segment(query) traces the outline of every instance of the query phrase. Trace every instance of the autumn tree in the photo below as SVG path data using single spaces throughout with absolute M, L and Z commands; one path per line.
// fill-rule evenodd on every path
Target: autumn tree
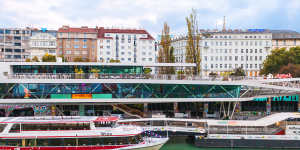
M 164 27 L 162 31 L 160 44 L 160 48 L 158 54 L 158 62 L 161 63 L 173 63 L 175 62 L 174 49 L 171 45 L 170 28 L 167 23 L 164 23 Z M 174 67 L 160 67 L 159 72 L 161 74 L 174 74 L 175 72 Z
M 42 62 L 56 62 L 56 56 L 48 54 L 47 52 L 42 58 Z
M 37 56 L 35 56 L 32 58 L 32 62 L 39 62 L 39 60 Z
M 186 20 L 188 31 L 187 36 L 186 55 L 186 59 L 185 57 L 186 63 L 195 63 L 196 65 L 196 67 L 188 68 L 186 68 L 186 73 L 189 74 L 199 75 L 201 70 L 200 69 L 201 58 L 200 57 L 200 40 L 201 38 L 200 33 L 198 27 L 197 15 L 195 10 L 193 9 L 192 8 L 192 12 L 187 18 L 186 16 Z

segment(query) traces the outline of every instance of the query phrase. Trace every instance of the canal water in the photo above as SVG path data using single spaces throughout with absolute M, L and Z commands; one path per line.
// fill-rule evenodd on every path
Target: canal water
M 189 141 L 187 137 L 171 137 L 170 140 L 159 150 L 273 150 L 271 149 L 263 149 L 239 148 L 198 148 L 194 146 L 190 140 Z M 275 150 L 279 150 L 281 149 L 277 149 Z

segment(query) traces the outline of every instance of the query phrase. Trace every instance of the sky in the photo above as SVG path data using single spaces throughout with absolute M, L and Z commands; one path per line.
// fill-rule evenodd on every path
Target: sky
M 46 27 L 49 29 L 56 29 L 64 25 L 75 26 L 73 27 L 87 26 L 92 27 L 99 26 L 113 28 L 142 28 L 147 30 L 151 34 L 156 37 L 160 34 L 163 27 L 164 22 L 167 22 L 170 27 L 172 35 L 181 35 L 187 32 L 185 17 L 191 13 L 192 8 L 196 10 L 200 29 L 221 29 L 223 22 L 223 16 L 226 16 L 226 27 L 232 29 L 247 29 L 251 28 L 268 29 L 288 29 L 300 32 L 300 0 L 0 0 L 0 27 L 38 27 L 36 28 Z

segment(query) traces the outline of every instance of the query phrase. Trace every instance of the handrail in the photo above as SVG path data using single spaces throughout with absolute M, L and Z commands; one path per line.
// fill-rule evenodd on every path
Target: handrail
M 264 78 L 262 77 L 258 77 L 236 76 L 231 76 L 227 77 L 217 76 L 212 76 L 208 77 L 202 76 L 192 75 L 160 74 L 127 74 L 105 73 L 16 73 L 14 74 L 9 74 L 7 75 L 8 79 L 142 79 L 163 80 L 193 80 L 214 81 L 229 81 L 250 80 L 261 80 Z

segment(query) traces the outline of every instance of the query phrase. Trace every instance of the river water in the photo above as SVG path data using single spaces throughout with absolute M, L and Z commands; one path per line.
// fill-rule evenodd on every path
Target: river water
M 198 148 L 196 147 L 191 143 L 187 139 L 187 137 L 171 137 L 170 140 L 159 150 L 272 150 L 270 149 L 261 149 L 239 148 Z M 279 150 L 281 149 L 277 149 L 275 150 Z

